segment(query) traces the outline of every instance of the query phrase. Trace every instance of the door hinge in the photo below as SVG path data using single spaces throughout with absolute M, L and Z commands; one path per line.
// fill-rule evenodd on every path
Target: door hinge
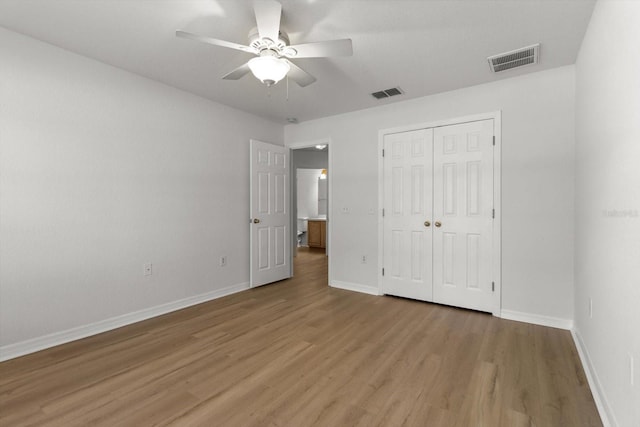
M 495 209 L 492 209 L 492 218 L 496 219 L 495 218 Z
M 386 216 L 385 215 L 385 210 L 383 207 L 382 212 L 382 217 Z
M 495 134 L 493 137 L 493 146 L 497 145 L 496 144 Z
M 495 292 L 495 282 L 492 282 L 492 292 Z
M 382 157 L 386 156 L 385 155 L 385 151 L 386 150 L 382 149 Z
M 383 268 L 382 268 L 382 275 L 383 277 L 385 273 L 385 269 Z

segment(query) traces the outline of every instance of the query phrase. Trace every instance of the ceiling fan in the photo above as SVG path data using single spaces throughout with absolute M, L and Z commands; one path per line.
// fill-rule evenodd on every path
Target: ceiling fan
M 255 0 L 254 5 L 257 27 L 249 32 L 249 45 L 244 45 L 178 30 L 176 36 L 195 40 L 214 45 L 238 50 L 257 55 L 246 63 L 226 74 L 221 78 L 229 80 L 237 80 L 251 71 L 257 79 L 268 86 L 274 85 L 286 76 L 302 87 L 308 86 L 317 79 L 293 63 L 289 59 L 340 56 L 352 56 L 352 43 L 350 39 L 343 39 L 294 45 L 290 45 L 288 35 L 280 29 L 280 22 L 282 10 L 281 4 L 274 0 Z

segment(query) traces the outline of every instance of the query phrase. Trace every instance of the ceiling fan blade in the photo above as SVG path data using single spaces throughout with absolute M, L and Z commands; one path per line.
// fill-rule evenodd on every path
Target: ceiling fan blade
M 327 57 L 340 56 L 350 56 L 353 54 L 352 43 L 351 39 L 342 39 L 337 40 L 309 43 L 289 46 L 284 53 L 286 57 L 293 58 Z M 298 53 L 294 54 L 289 54 L 290 49 L 293 49 Z
M 240 66 L 223 76 L 222 79 L 233 80 L 237 80 L 241 78 L 250 72 L 250 70 L 248 63 L 248 62 Z
M 285 59 L 285 61 L 289 64 L 290 68 L 289 73 L 288 71 L 287 76 L 297 83 L 301 87 L 305 87 L 315 82 L 316 78 L 299 67 L 290 61 Z
M 176 36 L 179 37 L 190 39 L 210 44 L 242 51 L 249 53 L 258 54 L 259 52 L 255 49 L 249 46 L 242 45 L 235 43 L 204 36 L 199 35 L 187 32 L 180 30 L 176 30 Z
M 258 31 L 260 38 L 267 38 L 274 42 L 277 42 L 279 37 L 280 23 L 282 8 L 281 4 L 274 0 L 254 0 L 254 9 Z

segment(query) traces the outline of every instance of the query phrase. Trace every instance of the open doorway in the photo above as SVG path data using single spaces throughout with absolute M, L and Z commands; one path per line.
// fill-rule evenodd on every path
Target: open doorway
M 326 249 L 326 229 L 327 207 L 327 168 L 318 169 L 296 168 L 296 188 L 297 248 L 306 247 L 322 249 Z
M 330 174 L 331 176 L 329 142 L 321 142 L 305 143 L 288 145 L 291 150 L 291 230 L 291 235 L 292 275 L 296 274 L 295 269 L 306 263 L 294 263 L 294 259 L 302 251 L 306 257 L 309 254 L 322 254 L 328 258 L 330 254 Z

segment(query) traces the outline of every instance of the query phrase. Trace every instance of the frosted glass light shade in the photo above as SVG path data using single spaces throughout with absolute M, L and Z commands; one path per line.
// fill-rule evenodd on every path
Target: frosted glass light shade
M 271 56 L 262 56 L 251 59 L 248 63 L 248 65 L 255 77 L 268 86 L 270 86 L 280 81 L 286 76 L 290 69 L 289 64 L 284 60 Z

